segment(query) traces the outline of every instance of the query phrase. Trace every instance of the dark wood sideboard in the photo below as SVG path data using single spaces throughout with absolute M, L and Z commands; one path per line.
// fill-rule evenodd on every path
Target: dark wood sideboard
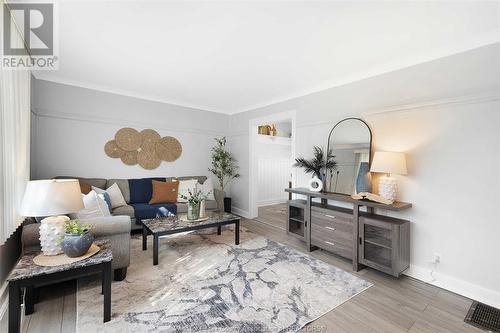
M 334 193 L 314 192 L 304 188 L 291 188 L 284 191 L 304 196 L 305 199 L 288 200 L 287 234 L 305 241 L 308 252 L 320 248 L 345 258 L 352 260 L 354 271 L 358 271 L 362 265 L 368 266 L 394 276 L 399 277 L 403 271 L 409 267 L 410 245 L 410 222 L 406 220 L 376 214 L 374 209 L 381 209 L 393 211 L 401 211 L 411 208 L 411 203 L 395 202 L 391 205 L 387 205 L 365 200 L 356 200 L 347 195 Z M 331 200 L 348 204 L 353 207 L 346 208 L 330 204 Z M 320 202 L 314 201 L 313 198 L 320 198 Z M 364 211 L 361 207 L 365 207 Z

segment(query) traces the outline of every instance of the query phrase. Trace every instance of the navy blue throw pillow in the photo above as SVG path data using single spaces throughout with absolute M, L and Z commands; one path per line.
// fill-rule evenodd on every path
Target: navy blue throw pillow
M 158 177 L 154 178 L 132 179 L 128 180 L 129 184 L 130 194 L 130 204 L 141 203 L 147 203 L 151 200 L 152 194 L 152 180 L 162 181 L 166 181 L 166 178 L 161 178 Z

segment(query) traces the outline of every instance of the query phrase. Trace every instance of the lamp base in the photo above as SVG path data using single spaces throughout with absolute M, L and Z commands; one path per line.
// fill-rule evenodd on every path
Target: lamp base
M 397 193 L 397 182 L 396 178 L 388 176 L 382 176 L 379 180 L 379 195 L 384 198 L 389 200 L 396 201 Z
M 61 247 L 62 239 L 64 236 L 64 226 L 65 222 L 70 221 L 69 217 L 65 216 L 52 216 L 46 218 L 41 221 L 40 230 L 40 241 L 41 247 L 43 254 L 48 256 L 57 255 L 63 252 Z

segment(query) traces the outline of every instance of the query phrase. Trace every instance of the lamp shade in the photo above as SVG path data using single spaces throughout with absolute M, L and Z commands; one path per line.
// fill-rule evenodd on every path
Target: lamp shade
M 20 213 L 23 216 L 35 217 L 42 216 L 49 216 L 77 212 L 84 207 L 80 188 L 79 181 L 75 179 L 54 179 L 52 180 L 44 180 L 30 181 L 27 185 L 21 206 Z
M 394 152 L 375 152 L 375 153 L 370 170 L 372 172 L 407 175 L 407 171 L 405 155 L 404 153 Z

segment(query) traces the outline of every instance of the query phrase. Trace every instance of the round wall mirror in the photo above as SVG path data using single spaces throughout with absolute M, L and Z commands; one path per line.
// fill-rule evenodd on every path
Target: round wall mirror
M 371 181 L 369 171 L 371 156 L 371 146 L 372 136 L 371 131 L 367 124 L 362 120 L 358 118 L 346 118 L 337 123 L 330 132 L 328 139 L 327 151 L 331 152 L 336 163 L 335 168 L 326 172 L 326 177 L 325 181 L 326 185 L 325 191 L 350 195 L 360 192 L 371 192 Z

